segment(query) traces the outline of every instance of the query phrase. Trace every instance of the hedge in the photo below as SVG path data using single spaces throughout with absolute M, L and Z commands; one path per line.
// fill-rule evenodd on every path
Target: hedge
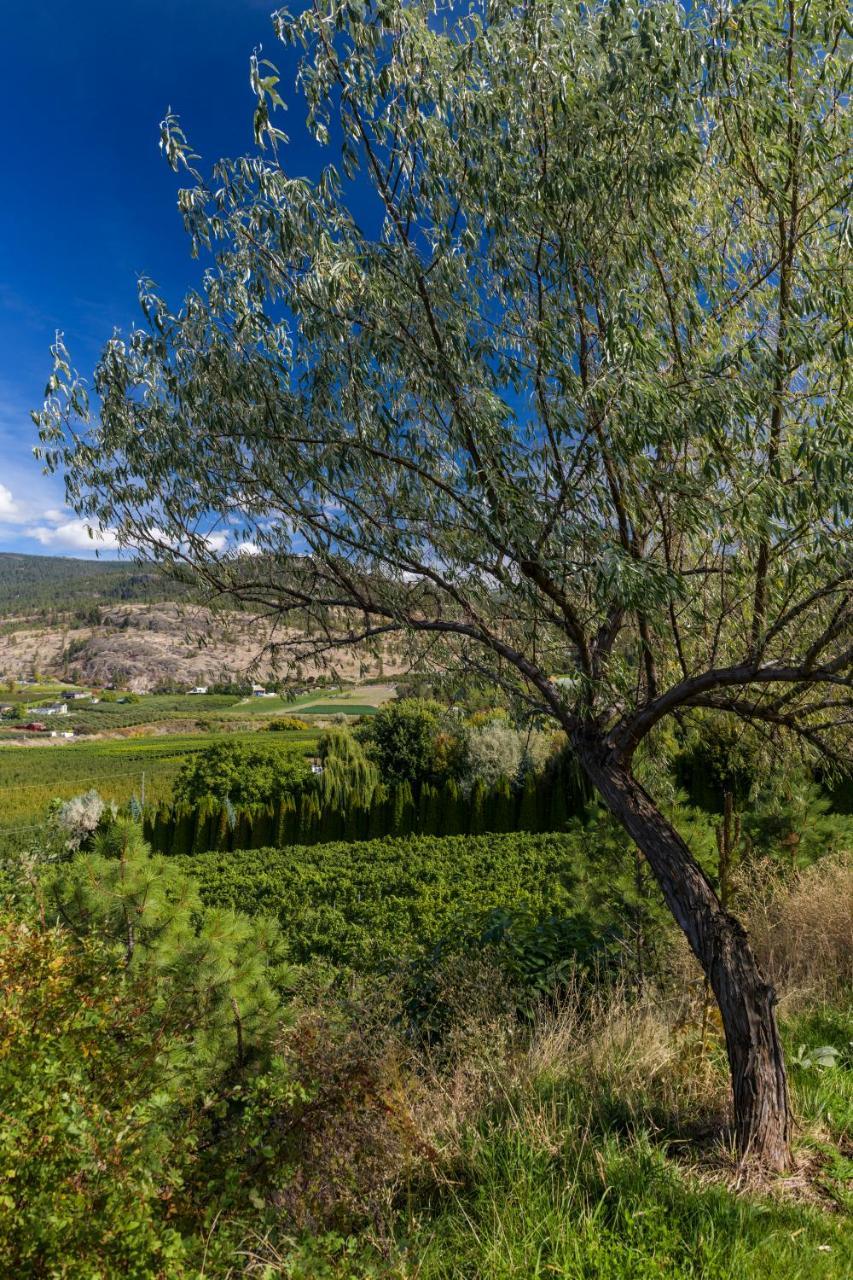
M 478 784 L 465 796 L 453 780 L 437 787 L 426 783 L 415 791 L 407 781 L 393 786 L 380 785 L 368 795 L 352 790 L 339 806 L 324 803 L 318 788 L 307 788 L 300 796 L 284 798 L 277 806 L 235 811 L 231 806 L 191 810 L 163 807 L 144 816 L 145 837 L 157 852 L 180 854 L 325 843 L 340 840 L 351 842 L 415 834 L 427 836 L 475 835 L 518 831 L 543 832 L 563 830 L 571 817 L 582 814 L 587 795 L 569 761 L 540 775 L 530 775 L 522 788 L 511 788 L 506 779 L 488 791 Z

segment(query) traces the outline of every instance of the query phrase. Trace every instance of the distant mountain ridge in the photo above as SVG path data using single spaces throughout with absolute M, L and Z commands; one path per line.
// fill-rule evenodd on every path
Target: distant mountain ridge
M 151 566 L 122 561 L 92 560 L 5 552 L 0 554 L 0 621 L 13 617 L 49 611 L 67 611 L 125 603 L 154 603 L 185 598 L 185 589 L 167 578 Z

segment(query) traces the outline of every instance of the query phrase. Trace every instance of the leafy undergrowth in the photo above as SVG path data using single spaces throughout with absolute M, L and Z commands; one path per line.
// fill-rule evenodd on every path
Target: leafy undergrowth
M 697 1065 L 695 1038 L 688 1027 L 673 1028 L 663 1009 L 635 1003 L 618 991 L 591 1004 L 575 991 L 560 1010 L 550 1010 L 523 1037 L 507 1033 L 489 1007 L 456 1025 L 456 1040 L 432 1060 L 419 1060 L 417 1079 L 407 1075 L 394 1046 L 358 1050 L 344 1070 L 363 1080 L 366 1054 L 385 1109 L 365 1115 L 357 1103 L 349 1118 L 349 1133 L 368 1128 L 389 1180 L 376 1179 L 376 1167 L 349 1163 L 350 1207 L 359 1205 L 361 1227 L 322 1231 L 277 1251 L 256 1240 L 249 1251 L 258 1269 L 289 1277 L 382 1277 L 391 1280 L 642 1280 L 664 1277 L 680 1280 L 840 1280 L 850 1274 L 853 1226 L 845 1191 L 850 1062 L 823 1065 L 818 1050 L 850 1033 L 849 1009 L 827 1004 L 803 1013 L 786 1027 L 794 1094 L 799 1127 L 793 1173 L 760 1181 L 744 1179 L 726 1138 L 726 1080 L 717 1043 Z M 315 1079 L 331 1071 L 339 1088 L 340 1045 L 332 1068 L 321 1052 L 310 1065 Z M 323 1136 L 332 1146 L 334 1122 Z
M 853 1001 L 843 1006 L 826 1003 L 804 1010 L 784 1026 L 788 1063 L 795 1106 L 802 1128 L 799 1145 L 804 1159 L 810 1157 L 810 1173 L 814 1188 L 834 1202 L 842 1212 L 853 1215 L 853 1006 Z
M 0 1273 L 79 1280 L 226 1280 L 239 1275 L 294 1280 L 639 1280 L 847 1280 L 853 1255 L 850 1203 L 853 1009 L 846 980 L 852 931 L 840 919 L 853 903 L 850 859 L 793 885 L 773 879 L 767 916 L 782 932 L 808 887 L 837 907 L 837 926 L 810 952 L 776 949 L 766 971 L 778 985 L 797 1126 L 792 1174 L 760 1180 L 739 1170 L 728 1138 L 728 1079 L 719 1023 L 674 953 L 668 981 L 639 990 L 629 975 L 571 967 L 545 997 L 520 1000 L 525 968 L 502 965 L 494 948 L 437 950 L 412 1018 L 410 972 L 348 974 L 316 959 L 299 969 L 286 962 L 285 943 L 274 924 L 207 904 L 181 859 L 152 858 L 134 824 L 117 822 L 100 834 L 95 851 L 47 867 L 0 920 Z

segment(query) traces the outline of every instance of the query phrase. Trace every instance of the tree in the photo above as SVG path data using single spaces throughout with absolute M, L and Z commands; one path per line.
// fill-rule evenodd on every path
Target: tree
M 363 728 L 363 736 L 369 755 L 376 763 L 381 779 L 387 783 L 409 783 L 416 786 L 435 773 L 436 757 L 436 738 L 443 710 L 439 703 L 411 698 L 384 704 Z
M 273 747 L 255 747 L 239 742 L 218 742 L 196 753 L 185 762 L 177 774 L 173 790 L 176 803 L 196 807 L 204 804 L 229 802 L 237 808 L 245 808 L 276 803 L 285 796 L 297 793 L 311 777 L 306 761 L 279 752 Z
M 276 1024 L 278 1001 L 271 976 L 282 963 L 282 948 L 277 928 L 270 922 L 256 922 L 227 909 L 203 909 L 195 881 L 172 859 L 151 853 L 137 824 L 118 820 L 101 834 L 92 853 L 78 854 L 73 861 L 48 869 L 43 879 L 46 911 L 79 938 L 93 936 L 113 946 L 125 969 L 154 968 L 174 982 L 183 1002 L 185 1023 L 191 1014 L 194 1036 L 190 1070 L 200 1074 L 202 1070 L 220 1071 L 225 1054 L 242 1066 L 250 1049 L 269 1039 Z
M 254 58 L 256 152 L 218 165 L 207 183 L 174 115 L 162 122 L 161 144 L 172 166 L 190 175 L 178 199 L 195 252 L 215 254 L 202 285 L 176 311 L 143 279 L 144 326 L 108 342 L 94 376 L 98 418 L 60 338 L 39 428 L 47 466 L 63 469 L 75 511 L 178 572 L 188 564 L 219 599 L 232 596 L 278 619 L 312 616 L 310 637 L 279 631 L 270 649 L 302 661 L 401 631 L 423 667 L 462 662 L 560 724 L 590 781 L 644 856 L 714 990 L 725 1025 L 739 1149 L 778 1169 L 789 1160 L 790 1110 L 774 1002 L 740 926 L 721 905 L 703 869 L 641 781 L 643 753 L 665 719 L 699 708 L 792 736 L 808 751 L 838 757 L 850 727 L 851 435 L 849 408 L 849 218 L 845 217 L 847 18 L 842 0 L 750 0 L 713 9 L 629 0 L 580 8 L 558 0 L 435 11 L 421 1 L 377 0 L 360 7 L 322 0 L 297 17 L 275 16 L 280 39 L 300 47 L 300 81 L 317 147 L 338 146 L 344 175 L 358 183 L 358 218 L 348 202 L 353 189 L 330 163 L 315 183 L 289 175 L 278 158 L 276 77 Z M 208 537 L 217 524 L 236 531 L 230 553 Z M 241 538 L 261 555 L 239 555 Z
M 376 765 L 368 759 L 361 744 L 346 727 L 334 727 L 325 731 L 318 744 L 318 753 L 323 761 L 322 792 L 324 800 L 327 805 L 344 809 L 357 802 L 367 804 L 380 779 Z

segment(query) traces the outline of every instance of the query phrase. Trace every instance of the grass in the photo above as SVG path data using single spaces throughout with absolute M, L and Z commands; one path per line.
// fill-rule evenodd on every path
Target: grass
M 793 1101 L 799 1122 L 798 1158 L 801 1168 L 811 1165 L 808 1203 L 791 1198 L 798 1179 L 778 1180 L 759 1190 L 734 1191 L 735 1163 L 724 1147 L 711 1148 L 703 1162 L 701 1148 L 681 1139 L 690 1108 L 667 1127 L 666 1112 L 681 1091 L 694 1089 L 677 1054 L 665 1057 L 665 1040 L 671 1037 L 652 1017 L 644 1029 L 637 1011 L 613 1009 L 581 1028 L 574 1021 L 569 1034 L 585 1033 L 588 1043 L 571 1047 L 552 1029 L 530 1060 L 534 1076 L 503 1096 L 465 1130 L 455 1160 L 422 1204 L 410 1210 L 400 1240 L 416 1266 L 400 1272 L 425 1280 L 529 1280 L 562 1277 L 566 1280 L 766 1280 L 847 1280 L 853 1259 L 853 1162 L 843 1153 L 849 1138 L 853 1062 L 844 1054 L 835 1068 L 792 1068 Z M 806 1013 L 783 1029 L 790 1059 L 797 1045 L 848 1044 L 853 1033 L 853 1007 L 826 1005 Z M 629 1040 L 613 1035 L 626 1015 Z
M 825 1102 L 846 1092 L 845 1065 L 821 1074 L 818 1091 L 795 1071 L 792 1091 L 800 1126 L 797 1141 L 798 1174 L 745 1184 L 725 1138 L 726 1074 L 718 1059 L 709 1060 L 706 1073 L 684 1046 L 692 1043 L 657 1000 L 643 1005 L 619 989 L 588 1005 L 579 990 L 558 1010 L 545 1011 L 528 1033 L 506 1032 L 506 1023 L 475 1012 L 457 1028 L 459 1043 L 438 1061 L 422 1057 L 414 1075 L 402 1064 L 399 1045 L 381 1049 L 384 1109 L 359 1120 L 358 1103 L 347 1103 L 347 1127 L 373 1146 L 364 1187 L 354 1160 L 347 1165 L 345 1187 L 363 1198 L 368 1223 L 348 1236 L 352 1251 L 341 1250 L 335 1237 L 324 1255 L 322 1231 L 284 1260 L 253 1245 L 256 1257 L 272 1264 L 269 1275 L 404 1280 L 847 1280 L 853 1255 L 853 1222 L 842 1190 L 850 1162 L 836 1143 L 816 1144 Z M 850 1011 L 829 1004 L 786 1028 L 787 1049 L 801 1035 L 811 1043 L 850 1032 Z M 328 1048 L 331 1083 L 338 1086 L 339 1045 Z M 362 1033 L 368 1062 L 377 1051 L 367 1027 Z M 388 1184 L 377 1188 L 368 1179 L 381 1166 Z M 372 1076 L 358 1061 L 352 1067 L 356 1083 Z M 400 1152 L 399 1134 L 409 1135 L 408 1157 Z M 324 1088 L 321 1077 L 314 1104 L 322 1109 Z
M 531 1026 L 512 1028 L 499 982 L 472 972 L 459 1006 L 452 1040 L 435 1051 L 413 1051 L 387 1034 L 384 1047 L 375 1028 L 359 1014 L 358 1029 L 371 1070 L 355 1062 L 354 1081 L 379 1076 L 385 1111 L 362 1120 L 366 1138 L 386 1183 L 358 1187 L 355 1161 L 349 1161 L 346 1188 L 361 1195 L 368 1224 L 352 1236 L 360 1250 L 379 1245 L 354 1268 L 332 1251 L 322 1265 L 296 1257 L 271 1266 L 271 1275 L 379 1276 L 403 1280 L 846 1280 L 853 1272 L 853 1170 L 850 1145 L 853 1092 L 853 1001 L 844 979 L 853 941 L 853 864 L 843 856 L 782 883 L 771 876 L 764 899 L 753 898 L 754 925 L 768 918 L 797 943 L 774 951 L 781 1008 L 791 1010 L 781 1021 L 796 1120 L 793 1173 L 759 1179 L 738 1169 L 727 1128 L 729 1087 L 720 1029 L 713 1031 L 704 1057 L 698 1052 L 700 1009 L 681 982 L 638 999 L 629 984 L 594 990 L 570 984 L 559 1007 L 544 1007 Z M 816 910 L 838 897 L 830 951 L 812 946 L 793 918 L 807 896 Z M 828 1044 L 839 1050 L 834 1066 L 818 1066 L 812 1052 Z M 335 1085 L 341 1053 L 331 1032 L 328 1070 Z M 348 1130 L 358 1132 L 359 1115 L 346 1089 Z M 823 996 L 808 995 L 821 977 Z
M 429 1211 L 412 1215 L 406 1244 L 419 1280 L 532 1280 L 559 1277 L 571 1280 L 743 1280 L 773 1276 L 775 1280 L 843 1280 L 853 1241 L 844 1223 L 819 1210 L 734 1193 L 720 1185 L 705 1185 L 679 1169 L 643 1133 L 625 1142 L 613 1133 L 596 1140 L 575 1126 L 553 1151 L 513 1123 L 473 1132 L 464 1185 L 446 1189 Z

